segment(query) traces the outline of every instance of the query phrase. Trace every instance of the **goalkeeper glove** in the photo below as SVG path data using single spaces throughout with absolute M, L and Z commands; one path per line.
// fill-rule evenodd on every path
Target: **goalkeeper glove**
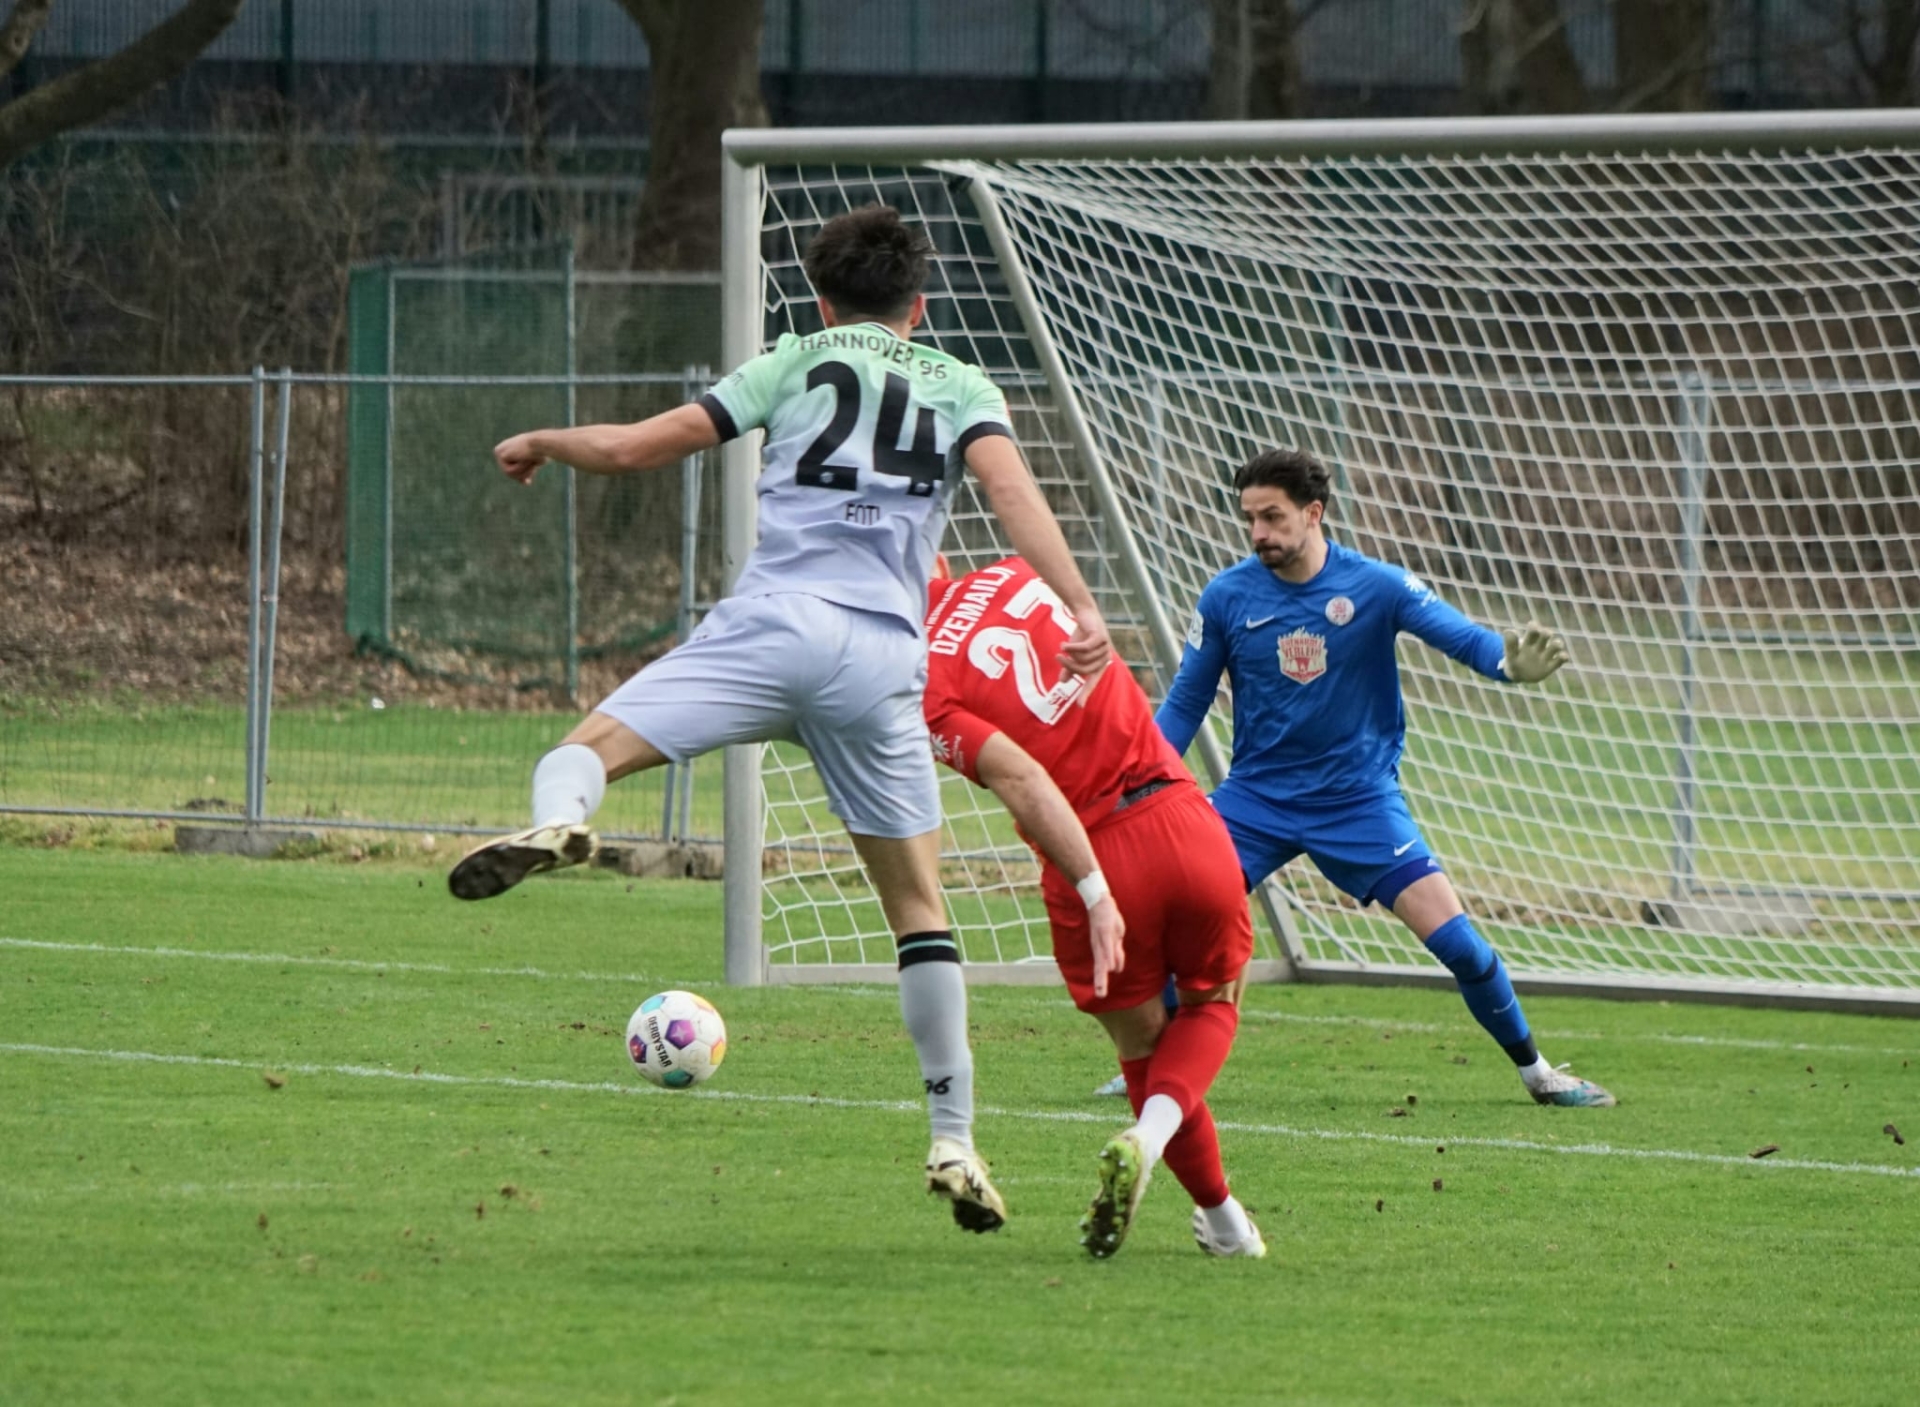
M 1509 681 L 1524 684 L 1538 683 L 1546 679 L 1569 660 L 1569 652 L 1564 638 L 1556 632 L 1537 623 L 1529 622 L 1522 631 L 1510 628 L 1503 631 L 1504 654 L 1500 664 L 1501 671 Z

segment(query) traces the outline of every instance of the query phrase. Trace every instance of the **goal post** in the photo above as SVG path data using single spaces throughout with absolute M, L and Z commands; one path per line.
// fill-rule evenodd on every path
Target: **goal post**
M 1313 449 L 1335 474 L 1333 538 L 1414 573 L 1475 618 L 1497 626 L 1547 618 L 1568 635 L 1575 662 L 1537 690 L 1495 686 L 1411 640 L 1400 651 L 1409 727 L 1402 779 L 1416 819 L 1523 990 L 1768 1002 L 1920 1014 L 1920 113 L 1860 112 L 1547 119 L 736 131 L 725 137 L 724 357 L 729 367 L 817 321 L 798 256 L 822 221 L 868 199 L 892 202 L 935 239 L 924 339 L 982 367 L 1007 391 L 1017 434 L 1130 661 L 1155 696 L 1167 686 L 1200 587 L 1247 551 L 1228 483 L 1240 461 L 1275 444 Z M 732 982 L 887 979 L 894 964 L 881 913 L 797 748 L 737 748 L 727 756 L 727 978 Z M 1031 860 L 990 797 L 945 779 L 947 893 L 972 975 L 1027 980 L 1051 968 Z M 1367 982 L 1450 981 L 1392 916 L 1354 908 L 1299 860 L 1264 889 L 1260 976 Z M 728 571 L 750 550 L 757 446 L 736 441 L 725 454 Z M 945 545 L 961 569 L 1008 550 L 982 498 L 962 483 Z M 1231 738 L 1219 708 L 1190 760 L 1217 779 Z

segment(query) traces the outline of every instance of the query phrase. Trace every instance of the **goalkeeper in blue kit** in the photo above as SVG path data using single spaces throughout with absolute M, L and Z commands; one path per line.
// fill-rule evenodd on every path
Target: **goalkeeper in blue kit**
M 1409 813 L 1397 779 L 1405 725 L 1395 648 L 1403 630 L 1494 681 L 1529 685 L 1546 679 L 1569 658 L 1562 637 L 1536 624 L 1500 633 L 1470 621 L 1411 574 L 1327 540 L 1322 527 L 1329 491 L 1328 471 L 1309 453 L 1279 449 L 1257 455 L 1234 478 L 1255 554 L 1220 573 L 1202 590 L 1179 670 L 1155 721 L 1177 751 L 1186 752 L 1214 700 L 1223 669 L 1232 685 L 1233 739 L 1230 773 L 1211 797 L 1232 837 L 1249 889 L 1300 854 L 1307 855 L 1327 879 L 1358 901 L 1387 906 L 1455 977 L 1470 1012 L 1512 1059 L 1533 1099 L 1544 1104 L 1592 1108 L 1616 1103 L 1606 1089 L 1551 1066 L 1540 1056 L 1501 959 L 1476 929 Z

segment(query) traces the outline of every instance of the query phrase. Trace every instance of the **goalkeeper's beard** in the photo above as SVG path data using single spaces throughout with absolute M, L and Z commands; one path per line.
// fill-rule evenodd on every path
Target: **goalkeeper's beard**
M 1307 544 L 1303 543 L 1291 547 L 1271 546 L 1257 548 L 1256 552 L 1265 567 L 1277 573 L 1281 573 L 1295 566 L 1303 559 Z

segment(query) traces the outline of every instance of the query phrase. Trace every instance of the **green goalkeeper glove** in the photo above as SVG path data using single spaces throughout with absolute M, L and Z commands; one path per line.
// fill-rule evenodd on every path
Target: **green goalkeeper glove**
M 1523 630 L 1507 629 L 1502 632 L 1505 653 L 1499 665 L 1506 678 L 1515 683 L 1532 684 L 1545 680 L 1567 662 L 1570 656 L 1564 637 L 1537 623 L 1529 622 Z

